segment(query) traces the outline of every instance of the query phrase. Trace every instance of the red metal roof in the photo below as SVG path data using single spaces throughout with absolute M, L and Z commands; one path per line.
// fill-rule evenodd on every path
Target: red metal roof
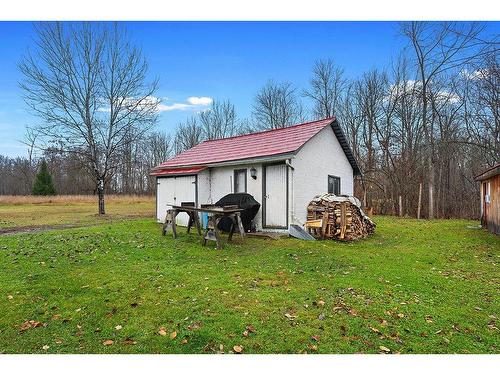
M 168 168 L 154 169 L 150 174 L 150 175 L 155 176 L 162 176 L 179 175 L 183 175 L 196 174 L 201 171 L 207 168 L 208 167 L 202 166 L 200 167 L 176 168 Z
M 222 162 L 292 153 L 296 151 L 310 139 L 328 125 L 332 124 L 336 120 L 333 118 L 295 125 L 289 127 L 259 132 L 216 140 L 205 141 L 192 148 L 181 153 L 161 164 L 156 168 L 161 169 L 167 167 L 177 167 L 195 165 L 204 165 Z

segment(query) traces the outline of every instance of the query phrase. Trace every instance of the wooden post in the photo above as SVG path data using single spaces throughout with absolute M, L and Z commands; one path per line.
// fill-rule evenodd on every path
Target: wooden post
M 420 219 L 421 213 L 421 209 L 422 191 L 422 183 L 419 183 L 419 193 L 418 200 L 417 215 L 417 219 Z
M 400 194 L 398 198 L 399 202 L 399 216 L 401 217 L 403 214 L 402 201 L 402 197 Z

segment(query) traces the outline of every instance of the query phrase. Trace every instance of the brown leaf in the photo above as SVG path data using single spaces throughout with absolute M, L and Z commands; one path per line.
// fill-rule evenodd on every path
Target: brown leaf
M 317 303 L 318 306 L 323 307 L 325 305 L 325 301 L 321 300 L 320 299 Z
M 370 328 L 371 330 L 376 333 L 379 334 L 380 332 L 377 328 L 371 327 Z
M 202 322 L 198 322 L 200 321 L 193 323 L 193 324 L 188 326 L 187 329 L 190 330 L 194 330 L 198 329 L 202 326 Z
M 176 338 L 177 337 L 177 333 L 178 332 L 174 331 L 170 334 L 170 337 L 172 340 Z
M 133 338 L 127 337 L 123 342 L 124 345 L 135 345 L 137 342 L 132 339 Z
M 253 333 L 257 332 L 256 331 L 253 325 L 250 325 L 246 326 L 246 328 L 249 332 Z
M 386 353 L 390 353 L 391 351 L 390 349 L 386 347 L 381 345 L 380 347 L 379 345 L 379 349 L 383 352 Z
M 159 335 L 162 336 L 166 336 L 167 334 L 166 328 L 164 327 L 160 327 L 159 331 L 158 332 Z
M 310 343 L 309 342 L 308 347 L 309 349 L 313 351 L 317 351 L 317 345 L 314 345 Z
M 103 345 L 108 346 L 113 344 L 114 342 L 114 341 L 110 339 L 106 339 L 108 340 L 103 341 Z
M 358 314 L 356 310 L 354 309 L 349 309 L 349 314 L 353 316 L 357 316 Z
M 246 330 L 241 334 L 245 337 L 248 337 L 249 336 L 249 332 L 250 331 Z
M 188 339 L 186 338 L 185 338 L 181 340 L 181 344 L 183 344 L 183 345 L 188 343 Z
M 402 313 L 399 313 L 397 314 L 398 318 L 403 318 L 406 316 Z
M 311 335 L 311 340 L 318 342 L 319 340 L 319 336 L 317 335 L 313 335 L 312 337 Z
M 243 349 L 243 346 L 239 345 L 235 345 L 234 347 L 233 345 L 233 350 L 234 352 L 240 354 L 238 353 L 242 353 Z

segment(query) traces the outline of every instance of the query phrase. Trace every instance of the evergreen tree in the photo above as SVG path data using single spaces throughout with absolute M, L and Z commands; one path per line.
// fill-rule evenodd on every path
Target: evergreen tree
M 40 170 L 36 177 L 32 192 L 33 192 L 33 195 L 54 195 L 56 194 L 54 186 L 53 187 L 52 177 L 49 172 L 45 160 L 43 160 L 41 166 Z

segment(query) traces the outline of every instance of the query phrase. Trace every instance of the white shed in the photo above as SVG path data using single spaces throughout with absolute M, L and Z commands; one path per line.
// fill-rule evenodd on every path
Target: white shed
M 291 126 L 285 128 L 265 131 L 216 140 L 207 141 L 179 154 L 153 169 L 152 173 L 157 179 L 157 221 L 163 221 L 169 204 L 179 204 L 183 202 L 193 202 L 197 205 L 215 203 L 227 193 L 244 192 L 251 194 L 262 206 L 255 219 L 257 229 L 287 229 L 290 224 L 302 224 L 306 221 L 307 205 L 316 194 L 329 193 L 353 195 L 353 177 L 360 171 L 336 118 L 330 118 Z M 187 216 L 179 215 L 177 221 L 178 225 L 187 225 Z

